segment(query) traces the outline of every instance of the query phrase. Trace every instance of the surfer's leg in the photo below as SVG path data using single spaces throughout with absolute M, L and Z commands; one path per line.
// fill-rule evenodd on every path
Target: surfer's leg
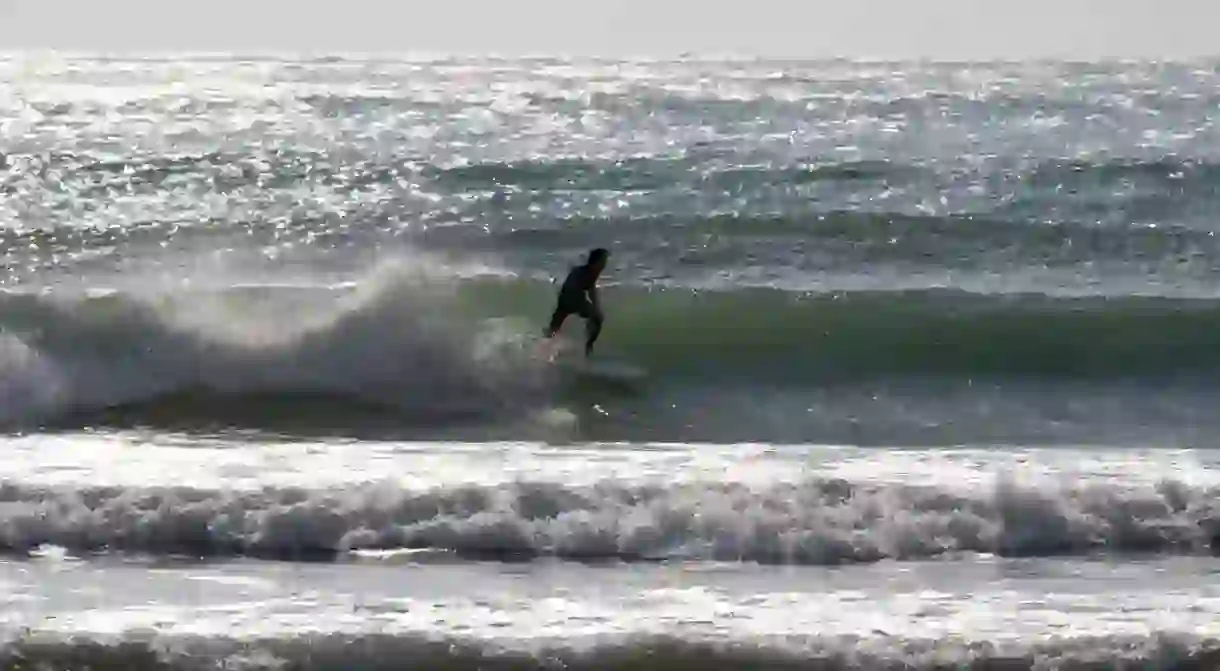
M 601 332 L 603 320 L 603 315 L 597 310 L 590 308 L 585 313 L 587 334 L 587 338 L 585 351 L 587 356 L 591 354 L 593 347 Z
M 570 312 L 564 309 L 563 306 L 558 306 L 555 310 L 548 326 L 544 331 L 544 337 L 551 338 L 559 331 Z

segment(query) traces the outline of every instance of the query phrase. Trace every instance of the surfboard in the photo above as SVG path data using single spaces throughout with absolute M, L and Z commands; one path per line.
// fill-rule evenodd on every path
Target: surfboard
M 622 361 L 597 357 L 590 359 L 585 357 L 582 352 L 577 352 L 578 348 L 558 339 L 540 341 L 535 353 L 545 361 L 564 371 L 584 377 L 620 382 L 639 382 L 647 377 L 647 372 L 644 368 Z
M 563 368 L 579 375 L 623 382 L 636 382 L 644 380 L 647 376 L 646 370 L 641 367 L 625 362 L 605 359 L 586 359 L 582 357 L 558 361 L 557 364 Z

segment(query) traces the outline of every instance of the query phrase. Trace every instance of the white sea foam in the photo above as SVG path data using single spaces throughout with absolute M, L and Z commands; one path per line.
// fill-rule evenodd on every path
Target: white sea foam
M 925 558 L 964 552 L 1043 556 L 1101 551 L 1208 553 L 1217 530 L 1216 473 L 1191 452 L 1069 451 L 882 451 L 780 446 L 690 446 L 552 447 L 521 443 L 500 445 L 357 443 L 345 445 L 303 444 L 176 448 L 103 439 L 83 443 L 27 439 L 10 443 L 0 520 L 0 539 L 10 550 L 25 551 L 50 543 L 76 552 L 110 550 L 160 554 L 247 555 L 273 557 L 334 556 L 365 549 L 420 548 L 463 556 L 535 557 L 647 560 L 673 557 L 806 564 Z
M 339 414 L 362 402 L 386 406 L 403 422 L 426 421 L 451 414 L 495 416 L 530 408 L 541 389 L 545 370 L 527 346 L 524 326 L 462 314 L 453 293 L 455 280 L 473 269 L 445 264 L 423 255 L 384 261 L 353 286 L 224 285 L 223 289 L 158 287 L 88 296 L 73 292 L 0 292 L 6 330 L 0 334 L 0 423 L 14 424 L 135 403 L 153 403 L 168 393 L 334 395 L 349 403 L 335 408 Z
M 286 663 L 305 669 L 349 668 L 354 664 L 379 668 L 669 668 L 676 664 L 715 669 L 764 665 L 768 668 L 921 669 L 975 663 L 984 668 L 1086 668 L 1090 661 L 1110 668 L 1164 668 L 1193 659 L 1200 663 L 1220 644 L 1215 589 L 1188 589 L 1214 568 L 1214 561 L 1177 559 L 1149 564 L 1133 579 L 1134 564 L 1116 572 L 1104 563 L 1024 561 L 1006 567 L 988 561 L 816 569 L 690 571 L 690 565 L 650 566 L 627 571 L 567 565 L 544 565 L 525 572 L 486 565 L 302 566 L 290 571 L 248 563 L 170 566 L 144 571 L 118 565 L 82 564 L 66 570 L 48 564 L 0 564 L 5 585 L 3 627 L 16 635 L 0 653 L 48 663 L 69 657 L 142 669 L 157 658 L 176 670 L 225 663 L 242 668 L 276 668 Z

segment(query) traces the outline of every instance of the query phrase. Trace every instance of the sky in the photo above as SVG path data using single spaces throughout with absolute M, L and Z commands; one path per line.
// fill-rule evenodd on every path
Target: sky
M 1220 0 L 459 0 L 204 0 L 197 2 L 159 0 L 0 0 L 0 49 L 36 49 L 126 51 L 200 50 L 209 51 L 376 51 L 627 56 L 671 56 L 687 52 L 782 57 L 983 59 L 992 58 L 1174 58 L 1220 55 L 1215 26 L 1220 25 Z

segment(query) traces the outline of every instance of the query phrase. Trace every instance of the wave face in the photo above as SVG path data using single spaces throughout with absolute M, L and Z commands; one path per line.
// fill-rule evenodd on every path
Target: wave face
M 553 303 L 552 285 L 522 279 L 429 274 L 389 264 L 359 284 L 330 287 L 251 285 L 237 288 L 109 293 L 102 295 L 9 292 L 0 296 L 0 394 L 5 400 L 0 418 L 9 427 L 82 423 L 245 426 L 273 430 L 383 431 L 438 435 L 469 430 L 537 433 L 561 415 L 595 402 L 619 412 L 595 420 L 601 436 L 658 439 L 817 439 L 861 438 L 861 413 L 896 413 L 899 407 L 878 405 L 878 394 L 905 396 L 917 415 L 956 413 L 959 424 L 969 419 L 960 404 L 1011 403 L 1007 421 L 1018 421 L 1039 394 L 1058 399 L 1093 385 L 1103 385 L 1079 412 L 1093 423 L 1115 420 L 1113 402 L 1133 404 L 1149 417 L 1173 405 L 1171 422 L 1198 422 L 1214 393 L 1220 361 L 1220 305 L 1211 299 L 1049 297 L 1042 295 L 990 295 L 948 291 L 796 293 L 772 289 L 726 291 L 614 286 L 604 292 L 610 315 L 600 353 L 646 367 L 649 378 L 633 385 L 575 375 L 540 358 L 537 334 Z M 691 425 L 691 408 L 710 404 L 737 412 L 736 432 L 713 417 Z M 768 413 L 808 413 L 818 406 L 817 417 L 778 424 Z M 917 398 L 932 392 L 949 395 L 944 408 L 933 408 Z M 582 326 L 574 319 L 565 338 L 578 349 Z M 976 422 L 1012 432 L 994 417 L 977 416 Z M 769 412 L 757 402 L 782 392 Z M 905 440 L 896 426 L 879 440 Z M 1104 401 L 1126 389 L 1128 400 Z M 920 430 L 911 425 L 905 439 L 916 438 Z
M 1161 298 L 1057 298 L 1040 295 L 982 295 L 953 291 L 795 293 L 766 289 L 710 290 L 625 288 L 604 291 L 612 312 L 607 327 L 607 348 L 662 374 L 696 374 L 715 380 L 727 377 L 748 378 L 761 382 L 789 381 L 810 386 L 864 378 L 886 379 L 910 375 L 985 377 L 989 376 L 1090 377 L 1113 378 L 1194 373 L 1210 377 L 1220 360 L 1216 347 L 1220 302 Z M 482 305 L 513 306 L 513 317 L 544 312 L 550 297 L 536 288 L 502 284 L 470 289 L 473 299 Z
M 184 291 L 147 296 L 122 292 L 93 297 L 11 293 L 0 296 L 4 408 L 6 422 L 52 421 L 95 411 L 143 410 L 155 417 L 207 410 L 218 420 L 270 421 L 277 414 L 311 415 L 305 407 L 350 424 L 379 421 L 421 427 L 521 416 L 556 402 L 582 399 L 579 381 L 536 356 L 537 333 L 553 302 L 550 285 L 512 279 L 455 280 L 391 272 L 354 287 L 249 287 L 212 291 Z M 976 295 L 954 292 L 797 294 L 767 289 L 734 292 L 610 287 L 604 295 L 611 309 L 603 352 L 648 368 L 648 382 L 615 391 L 609 381 L 582 380 L 628 396 L 640 408 L 660 407 L 671 392 L 690 395 L 777 387 L 818 394 L 848 385 L 960 380 L 969 385 L 986 381 L 1065 383 L 1188 381 L 1197 390 L 1213 389 L 1220 362 L 1220 307 L 1212 300 L 1151 298 L 1099 299 Z M 579 340 L 579 320 L 573 320 L 572 345 Z

